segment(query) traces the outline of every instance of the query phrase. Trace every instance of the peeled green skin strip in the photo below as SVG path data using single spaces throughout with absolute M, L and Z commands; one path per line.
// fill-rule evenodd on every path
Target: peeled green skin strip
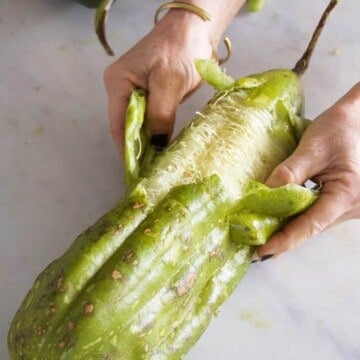
M 125 124 L 125 177 L 127 185 L 129 186 L 135 182 L 138 178 L 143 176 L 153 165 L 155 158 L 163 151 L 150 143 L 147 137 L 143 126 L 146 108 L 146 99 L 147 95 L 145 91 L 141 89 L 136 89 L 131 95 L 127 109 Z
M 143 120 L 145 115 L 146 103 L 146 95 L 144 91 L 140 90 L 133 92 L 130 98 L 126 113 L 125 130 L 125 178 L 128 185 L 134 182 L 139 177 L 140 167 L 140 158 L 144 150 L 142 147 L 147 146 L 146 138 L 143 129 Z
M 113 57 L 114 53 L 112 49 L 107 40 L 106 31 L 106 24 L 109 13 L 113 4 L 117 0 L 101 0 L 98 5 L 96 10 L 94 22 L 95 30 L 99 40 L 105 51 L 109 55 Z
M 92 285 L 101 275 L 112 259 L 123 251 L 123 244 L 153 209 L 172 189 L 184 184 L 201 183 L 215 173 L 220 179 L 225 203 L 232 209 L 240 199 L 249 179 L 264 181 L 275 166 L 292 152 L 299 136 L 293 119 L 295 114 L 300 115 L 302 93 L 296 75 L 285 69 L 251 76 L 259 81 L 265 93 L 255 88 L 237 88 L 218 94 L 202 110 L 166 151 L 155 159 L 154 164 L 131 188 L 128 196 L 118 204 L 92 227 L 79 237 L 65 254 L 57 260 L 38 278 L 15 317 L 9 335 L 9 346 L 12 359 L 48 359 L 61 358 L 81 359 L 86 348 L 74 353 L 76 343 L 85 345 L 100 340 L 88 329 L 95 329 L 97 319 L 95 310 L 92 316 L 86 316 L 79 305 L 83 298 L 93 304 L 101 303 L 107 294 L 97 293 Z M 238 245 L 229 245 L 228 226 L 224 228 L 223 221 L 218 241 L 224 241 L 228 250 L 224 263 L 216 270 L 205 270 L 213 276 L 207 283 L 194 283 L 194 292 L 198 291 L 203 302 L 196 305 L 190 301 L 189 310 L 193 321 L 184 319 L 174 333 L 174 345 L 166 341 L 161 345 L 160 339 L 146 338 L 150 344 L 135 349 L 140 358 L 151 358 L 150 343 L 168 358 L 183 356 L 205 328 L 212 315 L 233 289 L 247 268 L 252 248 L 244 246 L 238 251 Z M 71 358 L 62 342 L 66 316 L 78 317 L 77 331 L 83 338 L 68 342 L 73 345 Z M 170 220 L 164 214 L 162 220 L 166 225 Z M 125 337 L 134 337 L 137 333 L 126 333 Z M 103 339 L 98 343 L 93 344 L 94 349 L 100 346 Z M 190 336 L 186 336 L 189 328 L 193 329 Z M 158 260 L 152 265 L 161 267 Z M 269 83 L 274 87 L 272 95 Z M 81 331 L 81 323 L 87 331 Z M 89 354 L 86 359 L 96 358 Z M 282 110 L 277 109 L 282 102 Z M 109 348 L 109 357 L 113 349 Z M 125 351 L 121 346 L 118 351 Z
M 197 70 L 201 75 L 204 80 L 215 88 L 221 91 L 229 90 L 229 89 L 233 88 L 234 84 L 234 80 L 228 75 L 223 72 L 218 66 L 217 62 L 215 60 L 195 59 L 195 65 Z
M 289 184 L 273 189 L 271 189 L 263 184 L 249 180 L 245 195 L 236 207 L 238 211 L 244 209 L 248 211 L 272 216 L 281 218 L 295 215 L 305 210 L 313 204 L 317 199 L 317 192 L 296 184 Z
M 318 192 L 296 184 L 289 184 L 273 189 L 254 181 L 249 181 L 243 197 L 236 206 L 233 213 L 230 218 L 230 235 L 233 240 L 239 243 L 250 245 L 263 245 L 274 233 L 282 228 L 287 223 L 287 219 L 304 211 L 308 208 L 318 199 Z

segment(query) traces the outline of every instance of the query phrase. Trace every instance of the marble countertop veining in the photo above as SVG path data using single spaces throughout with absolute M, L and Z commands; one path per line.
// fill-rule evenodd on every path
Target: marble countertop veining
M 37 274 L 50 262 L 64 251 L 78 234 L 112 206 L 124 189 L 122 168 L 108 130 L 105 92 L 102 82 L 103 69 L 114 60 L 104 55 L 92 31 L 93 12 L 67 0 L 1 0 L 0 7 L 0 225 L 1 233 L 0 276 L 0 359 L 7 359 L 6 336 L 10 321 Z M 213 321 L 204 335 L 188 355 L 189 360 L 257 359 L 276 360 L 360 360 L 360 221 L 353 221 L 333 228 L 310 240 L 280 258 L 253 265 L 244 279 Z M 256 14 L 240 13 L 225 33 L 232 39 L 234 50 L 231 59 L 225 66 L 229 74 L 238 76 L 278 67 L 291 67 L 302 53 L 327 1 L 269 0 L 262 12 Z M 306 97 L 306 115 L 313 118 L 336 100 L 360 78 L 360 28 L 358 24 L 360 2 L 344 0 L 332 15 L 319 43 L 308 71 L 303 78 Z M 163 2 L 155 1 L 120 1 L 115 4 L 109 22 L 109 38 L 117 54 L 124 52 L 151 28 L 154 10 Z M 211 95 L 210 87 L 205 87 L 181 106 L 178 116 L 177 129 L 194 114 Z

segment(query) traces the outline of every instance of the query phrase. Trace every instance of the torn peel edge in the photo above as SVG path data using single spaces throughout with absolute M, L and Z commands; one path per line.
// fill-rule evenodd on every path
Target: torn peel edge
M 103 0 L 99 5 L 96 10 L 95 17 L 95 30 L 99 40 L 106 53 L 111 56 L 115 55 L 112 49 L 107 40 L 106 31 L 106 24 L 110 10 L 113 4 L 116 0 Z

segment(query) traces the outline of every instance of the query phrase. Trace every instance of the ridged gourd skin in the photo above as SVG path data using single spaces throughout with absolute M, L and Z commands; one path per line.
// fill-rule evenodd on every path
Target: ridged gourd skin
M 81 234 L 64 254 L 52 263 L 39 275 L 15 316 L 8 337 L 11 360 L 100 359 L 182 359 L 205 330 L 219 307 L 232 292 L 248 268 L 255 247 L 236 243 L 230 239 L 228 218 L 234 206 L 241 198 L 249 179 L 264 181 L 273 169 L 293 151 L 303 130 L 300 118 L 302 107 L 302 90 L 297 76 L 289 70 L 275 70 L 236 80 L 234 88 L 217 93 L 194 118 L 171 144 L 128 190 L 128 194 L 91 227 Z

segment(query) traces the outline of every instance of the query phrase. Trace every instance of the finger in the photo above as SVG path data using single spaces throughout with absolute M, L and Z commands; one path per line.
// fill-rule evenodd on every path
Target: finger
M 271 187 L 276 187 L 291 183 L 302 184 L 307 180 L 313 177 L 322 171 L 327 166 L 324 163 L 324 156 L 318 154 L 320 149 L 317 147 L 314 155 L 313 147 L 304 142 L 300 144 L 298 148 L 294 151 L 292 155 L 276 167 L 267 179 L 266 184 Z
M 339 189 L 328 191 L 325 188 L 324 191 L 317 202 L 305 212 L 294 219 L 281 230 L 277 233 L 264 245 L 257 250 L 258 255 L 261 256 L 272 254 L 277 255 L 285 252 L 293 248 L 305 240 L 319 233 L 327 228 L 345 213 L 349 209 L 351 200 L 347 195 Z
M 128 98 L 124 96 L 117 96 L 111 95 L 108 99 L 109 103 L 108 108 L 109 122 L 111 134 L 120 154 L 123 155 L 124 151 L 124 131 L 125 115 L 125 111 L 128 102 Z
M 118 91 L 109 92 L 108 97 L 108 113 L 110 125 L 111 134 L 121 156 L 123 156 L 124 152 L 124 133 L 126 109 L 128 104 L 129 98 L 134 88 L 132 84 L 128 82 L 124 82 L 124 83 L 120 90 Z
M 334 222 L 331 224 L 330 224 L 328 228 L 331 228 L 340 224 L 347 221 L 356 219 L 360 219 L 360 206 L 353 208 L 346 212 Z
M 183 81 L 175 76 L 165 78 L 160 76 L 157 79 L 155 75 L 149 82 L 149 94 L 146 115 L 146 130 L 150 138 L 155 135 L 157 139 L 161 139 L 166 144 L 154 144 L 157 145 L 166 145 L 167 140 L 169 140 L 173 131 L 174 123 L 177 109 L 183 98 L 185 92 L 184 88 Z

